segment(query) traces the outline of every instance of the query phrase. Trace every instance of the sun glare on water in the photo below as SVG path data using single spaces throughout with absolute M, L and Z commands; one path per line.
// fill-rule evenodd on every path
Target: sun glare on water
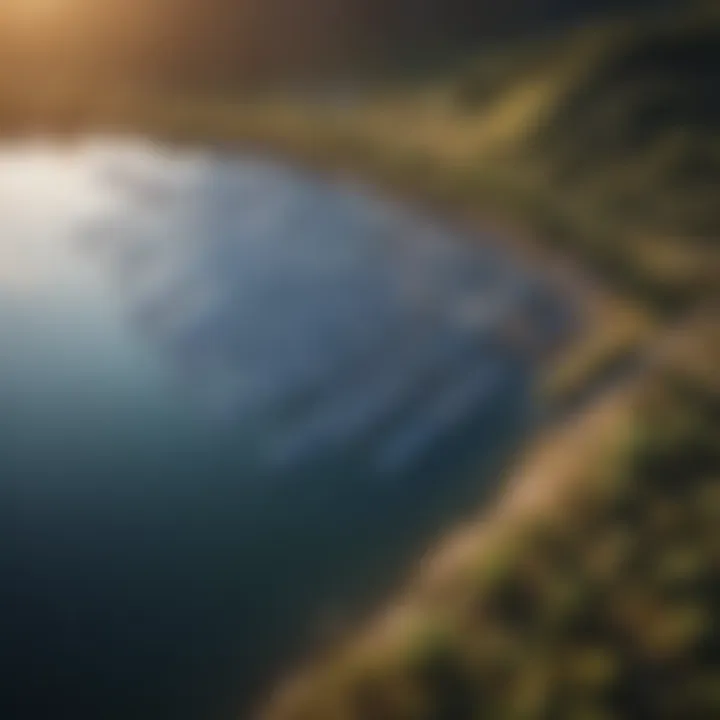
M 89 164 L 72 151 L 62 152 L 43 146 L 26 145 L 0 151 L 0 296 L 7 291 L 28 290 L 52 276 L 61 274 L 62 265 L 68 261 L 77 233 L 81 231 L 84 219 L 105 206 L 106 198 L 94 180 Z

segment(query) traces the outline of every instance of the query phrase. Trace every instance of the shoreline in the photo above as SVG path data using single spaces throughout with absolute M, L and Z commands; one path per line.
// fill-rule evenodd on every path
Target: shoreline
M 163 111 L 175 117 L 174 109 L 144 101 L 138 106 L 154 108 L 153 120 L 131 122 L 101 123 L 99 129 L 86 135 L 82 132 L 19 135 L 19 139 L 75 143 L 95 136 L 102 139 L 136 139 L 146 143 L 156 136 L 160 145 L 219 156 L 256 159 L 278 165 L 318 182 L 335 184 L 350 192 L 359 192 L 379 201 L 389 203 L 451 231 L 459 241 L 484 246 L 501 253 L 511 262 L 572 303 L 571 329 L 555 347 L 538 359 L 540 394 L 561 405 L 569 403 L 566 396 L 582 395 L 585 387 L 598 384 L 598 376 L 631 354 L 652 335 L 656 322 L 643 308 L 608 285 L 590 265 L 554 242 L 528 219 L 513 218 L 510 210 L 502 209 L 488 210 L 491 199 L 468 202 L 466 198 L 449 195 L 440 198 L 432 185 L 422 181 L 408 182 L 406 169 L 402 166 L 394 177 L 388 177 L 380 163 L 353 160 L 342 153 L 310 157 L 301 144 L 293 148 L 284 137 L 260 139 L 243 127 L 240 107 L 228 112 L 227 120 L 238 120 L 239 128 L 230 121 L 231 133 L 213 132 L 212 123 L 204 118 L 199 130 L 177 129 L 170 135 L 157 129 L 169 124 L 162 119 Z M 557 380 L 572 375 L 572 381 Z
M 601 435 L 593 421 L 574 432 L 572 425 L 577 416 L 561 411 L 559 416 L 552 410 L 601 383 L 609 370 L 628 352 L 635 352 L 640 344 L 634 330 L 627 339 L 601 353 L 600 368 L 593 359 L 588 370 L 573 380 L 571 389 L 552 393 L 541 401 L 548 404 L 548 419 L 543 417 L 517 450 L 521 460 L 512 457 L 508 469 L 498 471 L 499 478 L 488 498 L 467 514 L 470 519 L 456 521 L 442 529 L 431 543 L 425 557 L 420 557 L 399 574 L 391 589 L 366 609 L 343 619 L 339 638 L 333 637 L 308 652 L 305 660 L 289 663 L 289 670 L 279 673 L 280 683 L 270 682 L 270 688 L 279 687 L 282 695 L 287 691 L 284 678 L 294 678 L 296 668 L 308 668 L 311 673 L 317 662 L 344 652 L 342 648 L 354 648 L 358 638 L 374 647 L 377 636 L 383 646 L 389 633 L 391 637 L 404 635 L 407 627 L 424 620 L 426 597 L 436 592 L 466 559 L 468 553 L 478 553 L 478 531 L 484 538 L 485 526 L 514 527 L 506 518 L 516 512 L 512 499 L 514 494 L 530 499 L 538 490 L 552 497 L 543 481 L 528 469 L 538 457 L 565 452 L 580 438 L 594 445 Z M 470 210 L 447 199 L 441 202 L 430 193 L 374 178 L 372 169 L 348 170 L 338 166 L 320 166 L 279 150 L 260 149 L 253 141 L 238 138 L 235 142 L 223 144 L 221 148 L 195 140 L 191 142 L 167 141 L 171 145 L 224 154 L 229 151 L 238 156 L 266 159 L 324 183 L 336 182 L 351 192 L 355 190 L 388 201 L 450 229 L 471 243 L 476 240 L 501 251 L 513 262 L 537 275 L 544 282 L 554 277 L 558 296 L 579 301 L 580 326 L 541 362 L 537 374 L 539 394 L 548 377 L 552 377 L 586 343 L 603 342 L 603 335 L 614 332 L 616 319 L 626 311 L 624 299 L 619 300 L 575 258 L 569 259 L 556 247 L 533 233 L 527 224 L 485 215 L 480 207 Z M 604 407 L 608 402 L 604 392 L 591 397 L 580 417 L 592 416 L 598 406 Z M 535 515 L 530 502 L 524 499 L 519 505 Z M 129 131 L 129 135 L 147 140 L 148 135 Z M 253 716 L 263 717 L 264 702 Z
M 541 360 L 541 394 L 557 398 L 564 405 L 566 394 L 581 395 L 584 386 L 597 384 L 596 374 L 603 374 L 608 366 L 622 360 L 653 336 L 658 320 L 634 298 L 613 287 L 590 261 L 555 239 L 519 207 L 515 213 L 512 208 L 514 202 L 494 204 L 491 191 L 469 197 L 443 187 L 444 183 L 425 179 L 422 172 L 413 172 L 405 161 L 384 157 L 382 146 L 367 153 L 358 153 L 352 137 L 353 127 L 338 131 L 348 119 L 321 108 L 319 113 L 331 113 L 316 130 L 313 125 L 318 108 L 299 108 L 302 131 L 285 133 L 282 127 L 266 126 L 263 121 L 277 119 L 267 108 L 237 104 L 218 110 L 209 105 L 180 102 L 176 108 L 171 97 L 166 103 L 140 98 L 130 104 L 147 110 L 146 118 L 100 122 L 96 135 L 109 138 L 137 138 L 144 142 L 155 136 L 160 144 L 222 156 L 247 157 L 277 164 L 321 183 L 335 183 L 351 192 L 356 191 L 400 207 L 456 233 L 458 238 L 496 249 L 523 270 L 539 277 L 541 281 L 575 304 L 575 331 Z M 556 376 L 573 376 L 570 388 L 557 389 Z M 75 141 L 83 132 L 50 136 Z M 429 160 L 425 163 L 442 177 L 444 168 Z M 321 135 L 323 130 L 340 133 L 329 140 Z M 357 143 L 373 145 L 367 138 L 358 138 Z M 453 167 L 447 180 L 452 185 Z
M 358 608 L 309 631 L 316 639 L 288 655 L 250 701 L 251 717 L 273 720 L 335 720 L 339 718 L 519 717 L 712 716 L 720 710 L 715 667 L 720 651 L 715 609 L 720 606 L 720 487 L 720 387 L 715 379 L 720 361 L 718 208 L 715 190 L 720 160 L 713 78 L 717 73 L 717 14 L 706 1 L 666 13 L 648 9 L 647 20 L 611 19 L 561 33 L 548 45 L 518 44 L 434 78 L 336 104 L 297 95 L 224 96 L 120 87 L 49 100 L 17 117 L 55 118 L 59 136 L 80 136 L 87 127 L 110 137 L 156 138 L 162 147 L 194 148 L 224 156 L 263 158 L 314 179 L 389 200 L 470 240 L 476 237 L 545 283 L 572 306 L 573 332 L 533 365 L 537 406 L 547 409 L 497 471 L 492 489 L 460 517 L 447 522 L 399 569 L 385 593 Z M 520 324 L 518 337 L 530 348 L 533 334 Z M 480 486 L 480 478 L 469 471 L 467 481 Z

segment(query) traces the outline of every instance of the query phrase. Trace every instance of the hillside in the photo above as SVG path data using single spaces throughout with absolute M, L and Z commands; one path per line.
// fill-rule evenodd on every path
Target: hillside
M 720 397 L 716 369 L 720 364 L 720 105 L 720 14 L 712 2 L 574 30 L 560 40 L 534 42 L 480 57 L 463 70 L 398 95 L 396 90 L 344 106 L 283 105 L 278 101 L 253 108 L 246 116 L 244 132 L 323 167 L 347 167 L 475 218 L 494 213 L 533 231 L 542 246 L 574 258 L 622 300 L 550 373 L 556 388 L 582 387 L 631 346 L 640 355 L 637 371 L 536 441 L 488 511 L 430 551 L 406 590 L 365 626 L 310 661 L 291 682 L 282 683 L 260 716 L 268 720 L 459 720 L 463 718 L 708 718 L 720 715 L 720 629 L 716 610 L 720 603 Z M 627 320 L 639 313 L 651 323 Z
M 704 13 L 657 13 L 632 22 L 614 22 L 579 29 L 560 38 L 492 51 L 462 69 L 405 92 L 394 85 L 372 97 L 328 93 L 310 101 L 278 99 L 238 107 L 237 123 L 227 123 L 228 135 L 265 142 L 320 165 L 347 166 L 412 192 L 422 192 L 457 209 L 505 211 L 515 219 L 521 216 L 548 240 L 585 257 L 616 285 L 657 305 L 680 304 L 706 292 L 714 277 L 720 212 L 715 201 L 719 163 L 717 82 L 720 75 L 720 48 L 717 12 L 710 5 Z M 213 118 L 194 115 L 197 132 Z
M 492 511 L 449 538 L 428 557 L 405 594 L 355 638 L 320 659 L 273 698 L 261 717 L 271 720 L 415 719 L 508 718 L 711 718 L 720 714 L 719 684 L 720 634 L 717 624 L 720 505 L 717 471 L 720 466 L 720 397 L 714 371 L 720 359 L 717 314 L 701 315 L 683 326 L 682 349 L 656 355 L 652 370 L 629 392 L 611 394 L 589 412 L 544 438 L 531 450 Z
M 147 87 L 230 92 L 271 83 L 345 78 L 348 73 L 372 75 L 413 71 L 456 56 L 471 46 L 540 31 L 550 32 L 557 27 L 586 20 L 611 7 L 616 12 L 654 4 L 651 0 L 515 0 L 511 3 L 497 3 L 486 0 L 304 0 L 300 6 L 296 0 L 105 0 L 101 4 L 90 0 L 29 0 L 16 6 L 10 2 L 0 9 L 0 59 L 5 66 L 21 67 L 26 79 L 83 77 L 96 83 L 130 83 Z

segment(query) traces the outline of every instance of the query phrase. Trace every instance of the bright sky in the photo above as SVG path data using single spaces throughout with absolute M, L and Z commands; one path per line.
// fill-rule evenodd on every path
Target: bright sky
M 50 28 L 75 14 L 84 0 L 0 0 L 0 13 L 11 25 L 16 23 L 25 27 L 29 30 L 33 28 L 42 29 Z

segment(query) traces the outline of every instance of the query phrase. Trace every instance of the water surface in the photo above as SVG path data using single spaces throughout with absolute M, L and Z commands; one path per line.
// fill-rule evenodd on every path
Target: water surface
M 0 533 L 0 664 L 13 689 L 12 707 L 2 716 L 148 720 L 221 717 L 255 697 L 276 670 L 350 607 L 373 597 L 448 519 L 458 514 L 493 480 L 498 464 L 531 423 L 532 350 L 556 331 L 560 318 L 553 295 L 481 238 L 470 239 L 362 190 L 342 188 L 253 157 L 219 158 L 211 153 L 162 149 L 152 143 L 100 140 L 69 147 L 27 142 L 0 150 Z

